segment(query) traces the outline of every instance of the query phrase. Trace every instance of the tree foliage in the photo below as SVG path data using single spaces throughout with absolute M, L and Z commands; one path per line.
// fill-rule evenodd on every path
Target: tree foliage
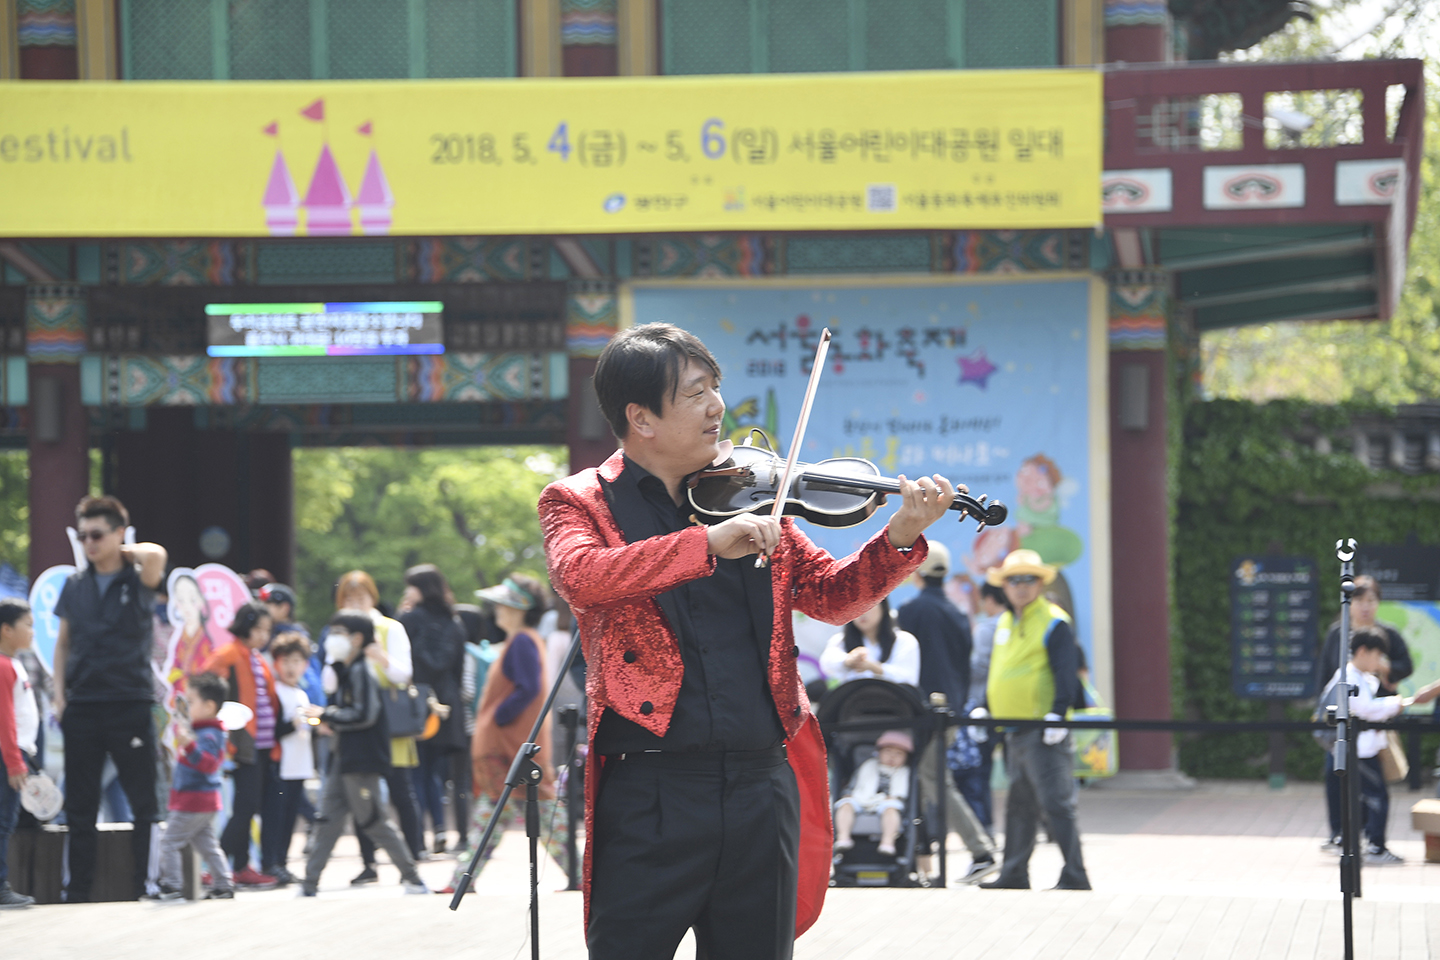
M 1320 569 L 1320 639 L 1339 611 L 1339 567 L 1333 551 L 1337 538 L 1353 537 L 1362 544 L 1401 544 L 1413 535 L 1422 543 L 1440 544 L 1440 481 L 1432 475 L 1416 477 L 1372 471 L 1348 453 L 1319 453 L 1305 438 L 1319 434 L 1340 436 L 1355 416 L 1387 416 L 1384 408 L 1357 403 L 1329 407 L 1285 400 L 1259 405 L 1245 401 L 1220 400 L 1192 404 L 1186 409 L 1179 472 L 1178 513 L 1173 547 L 1177 644 L 1172 651 L 1177 716 L 1222 721 L 1265 719 L 1265 703 L 1234 697 L 1231 684 L 1229 580 L 1232 560 L 1241 555 L 1276 554 L 1309 557 Z M 1268 771 L 1266 734 L 1187 736 L 1180 741 L 1181 766 L 1189 775 L 1207 777 L 1263 777 Z M 1307 734 L 1292 734 L 1286 763 L 1293 776 L 1318 777 L 1322 757 Z M 1289 705 L 1289 719 L 1309 720 L 1311 703 Z
M 1393 404 L 1440 397 L 1440 57 L 1440 5 L 1407 0 L 1389 9 L 1390 16 L 1371 23 L 1359 18 L 1375 14 L 1356 0 L 1338 0 L 1317 10 L 1315 22 L 1295 21 L 1254 48 L 1236 54 L 1233 59 L 1245 61 L 1325 58 L 1335 56 L 1426 56 L 1427 104 L 1419 202 L 1409 250 L 1407 278 L 1399 305 L 1389 321 L 1358 322 L 1276 323 L 1206 333 L 1201 341 L 1205 396 L 1268 400 L 1287 396 L 1325 403 L 1354 398 Z
M 473 590 L 499 582 L 512 569 L 543 573 L 545 567 L 536 506 L 542 487 L 564 474 L 565 448 L 532 446 L 461 449 L 336 448 L 298 450 L 294 456 L 297 576 L 301 618 L 313 626 L 323 623 L 333 611 L 333 586 L 344 571 L 363 568 L 374 577 L 385 601 L 396 603 L 403 588 L 404 569 L 419 563 L 434 563 L 444 572 L 461 602 L 473 600 Z
M 0 450 L 0 518 L 0 563 L 9 563 L 24 576 L 28 570 L 28 554 L 30 542 L 29 523 L 29 473 L 28 450 Z

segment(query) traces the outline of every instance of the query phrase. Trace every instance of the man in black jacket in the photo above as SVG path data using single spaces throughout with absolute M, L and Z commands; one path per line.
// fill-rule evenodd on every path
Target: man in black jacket
M 91 896 L 98 851 L 97 819 L 105 757 L 112 759 L 134 816 L 131 839 L 136 897 L 144 895 L 153 823 L 156 818 L 156 738 L 152 711 L 156 688 L 151 663 L 154 592 L 164 578 L 167 555 L 164 548 L 152 543 L 125 544 L 129 515 L 119 499 L 85 497 L 76 508 L 77 530 L 89 565 L 68 577 L 53 610 L 60 623 L 54 655 L 54 707 L 65 741 L 65 810 L 69 832 L 67 902 L 88 902 Z
M 916 637 L 921 651 L 920 688 L 928 698 L 942 693 L 951 709 L 959 713 L 964 710 L 969 684 L 972 641 L 968 618 L 944 593 L 944 581 L 951 567 L 948 549 L 937 541 L 930 541 L 930 553 L 915 574 L 923 587 L 918 595 L 898 609 L 898 627 Z M 920 796 L 928 811 L 934 807 L 937 794 L 946 804 L 946 826 L 960 835 L 974 861 L 962 881 L 975 884 L 998 869 L 991 840 L 949 777 L 938 783 L 936 751 L 948 746 L 956 728 L 946 728 L 946 737 L 932 737 L 919 763 Z
M 958 713 L 964 707 L 969 687 L 972 640 L 968 617 L 944 594 L 944 582 L 950 568 L 950 555 L 945 545 L 931 541 L 931 551 L 915 575 L 922 585 L 921 592 L 898 609 L 898 626 L 916 637 L 921 650 L 920 687 L 927 698 L 936 693 L 943 693 L 949 706 Z
M 336 673 L 338 687 L 328 707 L 309 706 L 304 712 L 312 721 L 325 724 L 338 734 L 338 745 L 330 758 L 331 766 L 322 801 L 314 850 L 308 860 L 301 895 L 315 897 L 321 873 L 339 836 L 344 832 L 346 813 L 354 818 L 357 833 L 363 833 L 385 850 L 393 863 L 401 870 L 406 894 L 424 894 L 430 892 L 418 874 L 413 857 L 386 818 L 380 795 L 380 780 L 391 772 L 390 734 L 384 716 L 378 680 L 371 673 L 364 649 L 374 642 L 374 623 L 366 613 L 352 610 L 338 612 L 329 622 L 324 642 L 325 659 Z

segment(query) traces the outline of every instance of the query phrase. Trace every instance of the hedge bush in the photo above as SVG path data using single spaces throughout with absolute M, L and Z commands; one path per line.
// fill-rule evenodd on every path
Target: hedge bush
M 1338 437 L 1348 433 L 1353 417 L 1394 416 L 1391 410 L 1363 404 L 1324 406 L 1280 400 L 1261 405 L 1243 401 L 1215 400 L 1184 405 L 1182 443 L 1178 455 L 1175 532 L 1172 542 L 1175 622 L 1172 652 L 1176 715 L 1185 719 L 1258 720 L 1266 717 L 1266 702 L 1240 699 L 1231 694 L 1229 573 L 1232 561 L 1240 555 L 1274 553 L 1314 558 L 1321 570 L 1319 638 L 1339 614 L 1338 564 L 1334 548 L 1336 539 L 1352 537 L 1362 544 L 1403 544 L 1413 535 L 1423 544 L 1440 544 L 1440 478 L 1369 470 L 1348 452 L 1320 453 L 1305 438 L 1321 433 Z M 1191 735 L 1179 737 L 1180 766 L 1190 776 L 1232 778 L 1265 777 L 1269 769 L 1267 734 Z M 1319 778 L 1324 758 L 1307 733 L 1294 733 L 1287 754 L 1287 773 L 1298 778 Z M 1312 704 L 1291 702 L 1285 707 L 1289 719 L 1308 720 Z

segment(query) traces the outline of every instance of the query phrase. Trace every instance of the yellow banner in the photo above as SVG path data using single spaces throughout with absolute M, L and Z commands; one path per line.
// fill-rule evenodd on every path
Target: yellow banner
M 8 83 L 0 96 L 0 236 L 207 236 L 564 233 L 800 229 L 989 228 L 1090 226 L 1100 221 L 1102 83 L 1097 71 L 988 71 L 633 79 L 235 83 Z

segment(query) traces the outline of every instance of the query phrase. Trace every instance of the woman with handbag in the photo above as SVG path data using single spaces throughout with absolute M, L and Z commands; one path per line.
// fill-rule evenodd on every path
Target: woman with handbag
M 405 626 L 379 611 L 379 591 L 372 577 L 363 570 L 353 570 L 341 576 L 335 592 L 336 610 L 359 610 L 368 614 L 375 624 L 375 642 L 365 647 L 365 655 L 374 665 L 379 678 L 391 734 L 392 769 L 387 779 L 390 802 L 394 806 L 405 842 L 416 860 L 426 858 L 410 770 L 418 766 L 418 752 L 414 735 L 396 736 L 394 731 L 402 729 L 400 716 L 391 716 L 394 705 L 407 706 L 398 692 L 408 690 L 413 678 L 411 644 Z M 350 883 L 354 885 L 376 882 L 375 846 L 363 832 L 358 836 L 364 868 Z
M 495 620 L 506 636 L 501 653 L 488 672 L 477 711 L 475 730 L 471 745 L 475 799 L 469 844 L 477 845 L 503 791 L 505 777 L 520 747 L 526 742 L 547 694 L 544 646 L 536 629 L 545 610 L 544 585 L 532 578 L 513 573 L 501 585 L 478 591 L 476 595 L 495 604 Z M 541 749 L 535 759 L 544 773 L 539 790 L 542 838 L 550 855 L 564 868 L 568 821 L 557 793 L 551 746 L 551 720 L 547 716 L 535 741 Z M 524 792 L 510 799 L 509 810 L 524 821 Z M 499 840 L 498 830 L 476 864 L 477 876 Z M 456 882 L 466 866 L 463 861 L 457 864 Z
M 453 755 L 466 749 L 468 744 L 460 704 L 460 684 L 463 667 L 465 632 L 455 614 L 453 594 L 443 574 L 432 564 L 411 567 L 405 574 L 406 589 L 398 619 L 410 636 L 415 684 L 429 686 L 437 703 L 449 707 L 433 736 L 418 741 L 419 766 L 412 770 L 422 829 L 425 812 L 430 814 L 433 833 L 433 853 L 442 854 L 446 851 L 445 787 Z M 456 827 L 463 834 L 465 821 L 457 820 Z

